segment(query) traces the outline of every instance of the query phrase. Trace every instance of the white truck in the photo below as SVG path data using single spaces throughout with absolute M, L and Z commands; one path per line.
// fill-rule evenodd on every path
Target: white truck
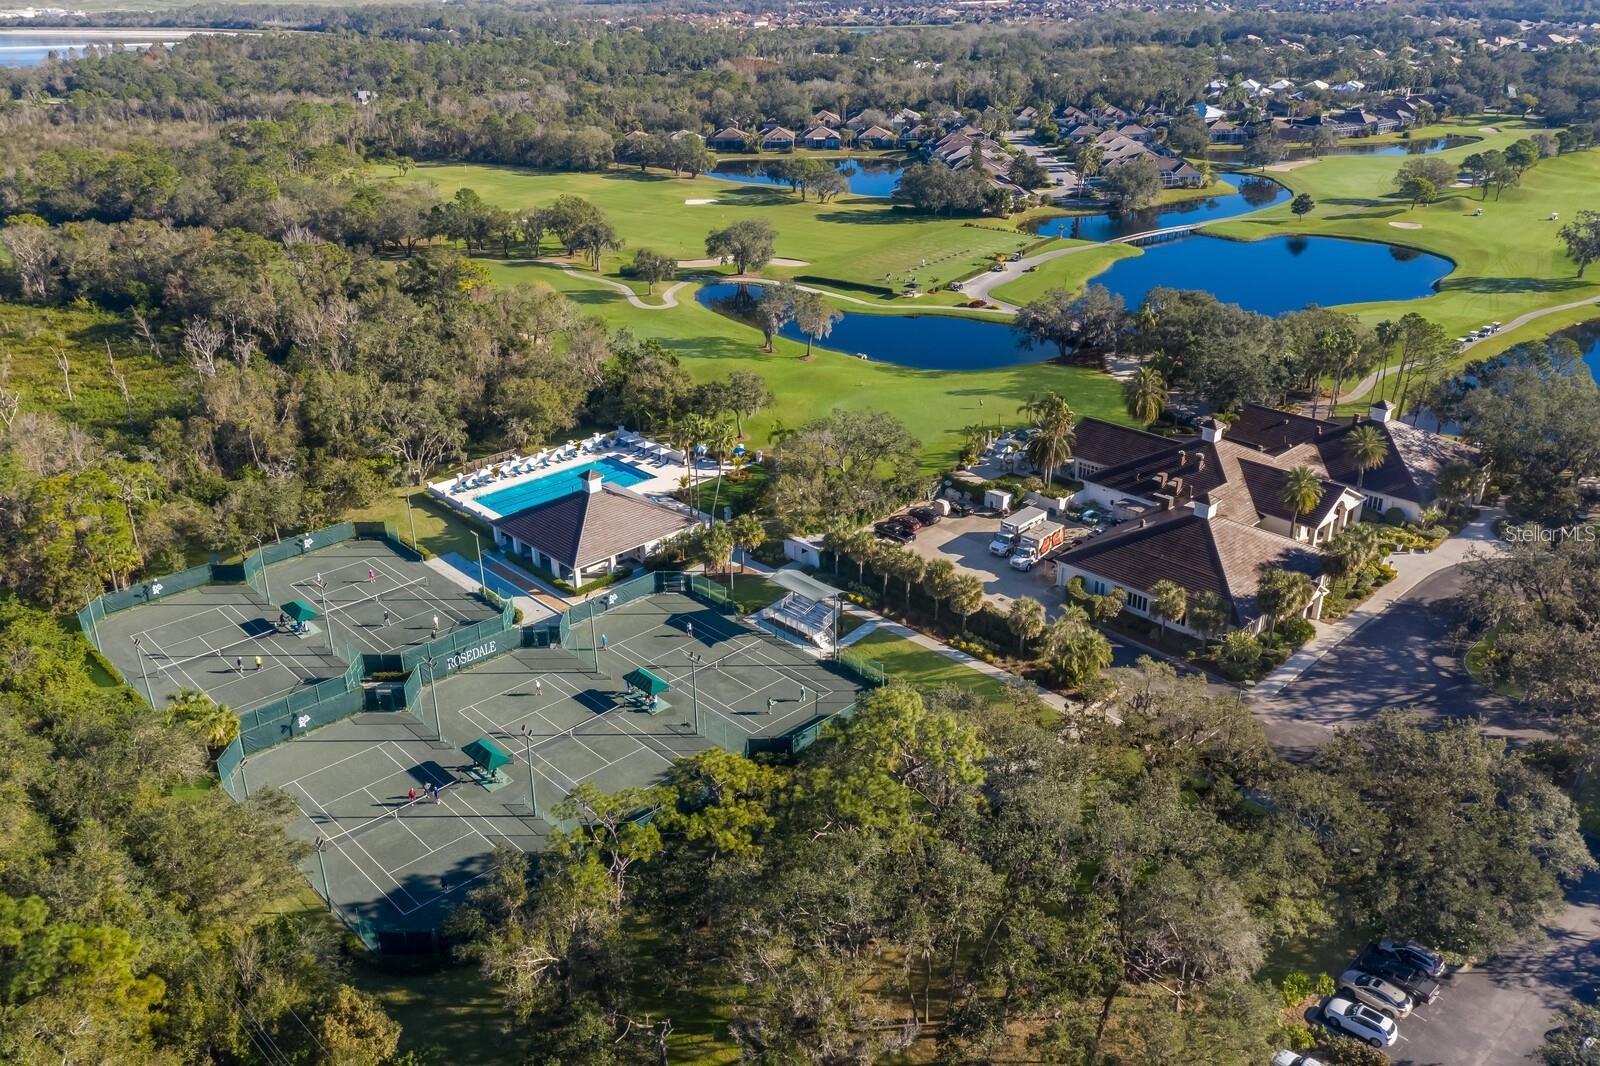
M 1047 519 L 1047 513 L 1042 509 L 1035 507 L 1025 507 L 1006 517 L 989 545 L 990 553 L 997 556 L 1009 556 L 1017 544 L 1017 540 L 1021 535 Z
M 1064 543 L 1065 527 L 1054 522 L 1044 521 L 1034 525 L 1019 536 L 1017 545 L 1009 560 L 1009 565 L 1016 570 L 1027 571 Z

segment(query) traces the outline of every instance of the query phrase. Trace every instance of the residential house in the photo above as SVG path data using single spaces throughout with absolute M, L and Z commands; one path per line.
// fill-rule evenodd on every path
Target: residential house
M 903 129 L 918 126 L 922 123 L 922 115 L 917 111 L 907 108 L 902 108 L 893 115 L 888 118 L 888 124 L 892 129 Z
M 791 151 L 795 148 L 796 136 L 792 131 L 780 126 L 775 126 L 765 132 L 762 137 L 761 146 L 764 151 Z
M 1025 106 L 1017 111 L 1013 118 L 1013 128 L 1026 129 L 1033 128 L 1041 118 L 1039 110 L 1031 106 Z
M 841 117 L 837 114 L 828 110 L 820 110 L 813 118 L 813 126 L 838 127 L 841 123 Z
M 1363 92 L 1367 89 L 1364 82 L 1354 79 L 1338 83 L 1332 86 L 1332 92 L 1339 94 L 1353 94 Z
M 643 560 L 667 542 L 698 524 L 689 514 L 646 498 L 627 489 L 605 484 L 603 476 L 593 469 L 582 475 L 582 488 L 575 493 L 536 505 L 493 522 L 495 543 L 512 555 L 527 558 L 535 565 L 575 585 L 616 571 L 621 564 Z
M 806 131 L 800 139 L 801 145 L 807 149 L 822 150 L 829 150 L 841 148 L 843 142 L 841 134 L 837 130 L 821 125 L 817 125 Z
M 857 133 L 856 143 L 864 148 L 879 149 L 892 149 L 899 143 L 899 138 L 893 131 L 876 125 Z
M 729 126 L 718 131 L 706 140 L 707 147 L 717 151 L 740 152 L 747 150 L 751 138 L 749 134 L 735 126 Z
M 1217 119 L 1206 124 L 1210 142 L 1214 144 L 1232 144 L 1241 145 L 1247 143 L 1250 138 L 1248 131 L 1245 127 L 1226 119 Z

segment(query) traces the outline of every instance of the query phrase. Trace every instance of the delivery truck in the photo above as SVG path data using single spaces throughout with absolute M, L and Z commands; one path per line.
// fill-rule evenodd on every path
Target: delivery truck
M 1006 517 L 989 545 L 989 551 L 995 556 L 1005 556 L 1010 554 L 1016 546 L 1020 535 L 1047 519 L 1047 515 L 1044 510 L 1034 507 L 1025 507 Z
M 1065 537 L 1065 527 L 1056 523 L 1045 521 L 1034 525 L 1019 535 L 1018 543 L 1008 562 L 1013 569 L 1025 571 L 1063 545 Z

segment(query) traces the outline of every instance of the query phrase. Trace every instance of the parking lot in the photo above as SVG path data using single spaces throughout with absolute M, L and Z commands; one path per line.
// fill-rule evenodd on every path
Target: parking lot
M 1027 571 L 1019 571 L 1010 567 L 1006 558 L 990 554 L 988 546 L 1000 524 L 999 517 L 977 515 L 962 517 L 952 515 L 918 531 L 916 537 L 906 546 L 930 561 L 945 559 L 951 561 L 959 571 L 976 575 L 983 583 L 985 595 L 1002 610 L 1009 608 L 1011 602 L 1020 596 L 1031 596 L 1041 601 L 1053 618 L 1063 603 L 1060 593 L 1054 590 L 1055 566 L 1048 558 Z

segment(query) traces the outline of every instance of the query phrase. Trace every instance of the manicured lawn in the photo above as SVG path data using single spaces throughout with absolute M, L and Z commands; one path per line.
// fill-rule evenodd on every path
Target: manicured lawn
M 426 494 L 426 490 L 409 487 L 389 490 L 370 507 L 347 514 L 344 519 L 352 521 L 392 521 L 402 540 L 410 542 L 413 522 L 419 545 L 436 555 L 454 552 L 469 560 L 475 558 L 476 549 L 472 534 L 473 527 L 458 514 Z M 485 549 L 493 548 L 492 537 L 486 532 L 479 530 Z M 405 502 L 408 495 L 411 502 L 409 518 Z
M 766 218 L 778 232 L 777 256 L 806 262 L 807 266 L 769 267 L 764 274 L 801 278 L 875 299 L 885 284 L 900 292 L 909 273 L 927 290 L 980 268 L 996 254 L 1020 251 L 1035 239 L 999 219 L 936 219 L 894 207 L 882 198 L 844 196 L 825 204 L 802 200 L 785 189 L 709 178 L 674 178 L 664 172 L 641 173 L 635 169 L 583 174 L 538 172 L 513 168 L 472 165 L 419 166 L 405 180 L 431 181 L 445 198 L 468 186 L 488 201 L 511 210 L 523 210 L 550 203 L 561 195 L 578 195 L 602 208 L 627 245 L 603 261 L 603 271 L 611 276 L 642 247 L 682 260 L 704 259 L 706 233 L 744 219 Z M 555 252 L 553 237 L 546 248 Z
M 421 1056 L 420 1061 L 460 1063 L 464 1066 L 487 1065 L 506 1062 L 510 1048 L 506 1033 L 513 1020 L 500 991 L 472 965 L 459 965 L 432 972 L 397 971 L 358 961 L 349 972 L 349 983 L 379 999 L 391 1017 L 403 1024 L 400 1050 Z
M 850 647 L 882 663 L 888 676 L 893 680 L 906 682 L 919 688 L 929 688 L 952 685 L 978 692 L 989 698 L 1000 698 L 1006 694 L 1006 686 L 1000 681 L 960 663 L 955 662 L 912 641 L 881 629 L 870 634 Z
M 1600 295 L 1600 275 L 1579 279 L 1556 234 L 1561 222 L 1548 220 L 1553 210 L 1564 221 L 1597 204 L 1595 190 L 1600 187 L 1600 152 L 1591 151 L 1545 159 L 1524 175 L 1521 185 L 1485 200 L 1477 189 L 1446 189 L 1440 202 L 1413 210 L 1393 194 L 1392 179 L 1405 157 L 1333 156 L 1271 175 L 1295 191 L 1310 193 L 1318 206 L 1302 219 L 1296 219 L 1285 204 L 1246 218 L 1229 220 L 1206 228 L 1207 233 L 1252 240 L 1292 232 L 1372 240 L 1418 248 L 1452 259 L 1456 269 L 1440 284 L 1438 295 L 1414 300 L 1353 305 L 1348 308 L 1370 323 L 1416 311 L 1458 335 L 1493 320 L 1508 321 L 1527 311 Z M 1436 154 L 1455 163 L 1485 148 L 1501 148 L 1542 128 L 1513 119 L 1463 119 L 1428 128 L 1417 135 L 1464 133 L 1482 137 L 1482 141 Z M 1557 326 L 1558 315 L 1534 324 L 1526 336 L 1544 335 Z M 1483 126 L 1493 126 L 1499 133 L 1483 133 Z M 1471 358 L 1491 353 L 1476 349 Z
M 619 294 L 551 267 L 535 263 L 490 263 L 490 275 L 501 284 L 546 283 L 567 294 L 586 312 L 601 314 L 613 328 L 623 327 L 639 338 L 654 338 L 677 352 L 689 373 L 698 380 L 723 377 L 738 369 L 750 369 L 762 375 L 777 397 L 773 406 L 746 423 L 751 446 L 766 447 L 774 428 L 800 426 L 837 408 L 882 410 L 902 420 L 921 439 L 923 466 L 931 473 L 948 467 L 960 450 L 965 425 L 1016 420 L 1021 403 L 1045 389 L 1065 394 L 1076 413 L 1127 422 L 1117 382 L 1094 370 L 1040 363 L 986 371 L 944 373 L 912 370 L 819 350 L 810 362 L 804 361 L 804 345 L 779 339 L 774 355 L 761 352 L 759 332 L 698 305 L 688 288 L 677 293 L 678 307 L 666 310 L 635 309 Z
M 1027 304 L 1051 290 L 1062 289 L 1075 292 L 1081 289 L 1096 275 L 1106 270 L 1117 260 L 1142 254 L 1138 248 L 1126 244 L 1100 245 L 1085 242 L 1063 241 L 1061 245 L 1075 245 L 1080 249 L 1047 261 L 1014 281 L 997 288 L 992 295 L 998 299 L 1019 305 Z

